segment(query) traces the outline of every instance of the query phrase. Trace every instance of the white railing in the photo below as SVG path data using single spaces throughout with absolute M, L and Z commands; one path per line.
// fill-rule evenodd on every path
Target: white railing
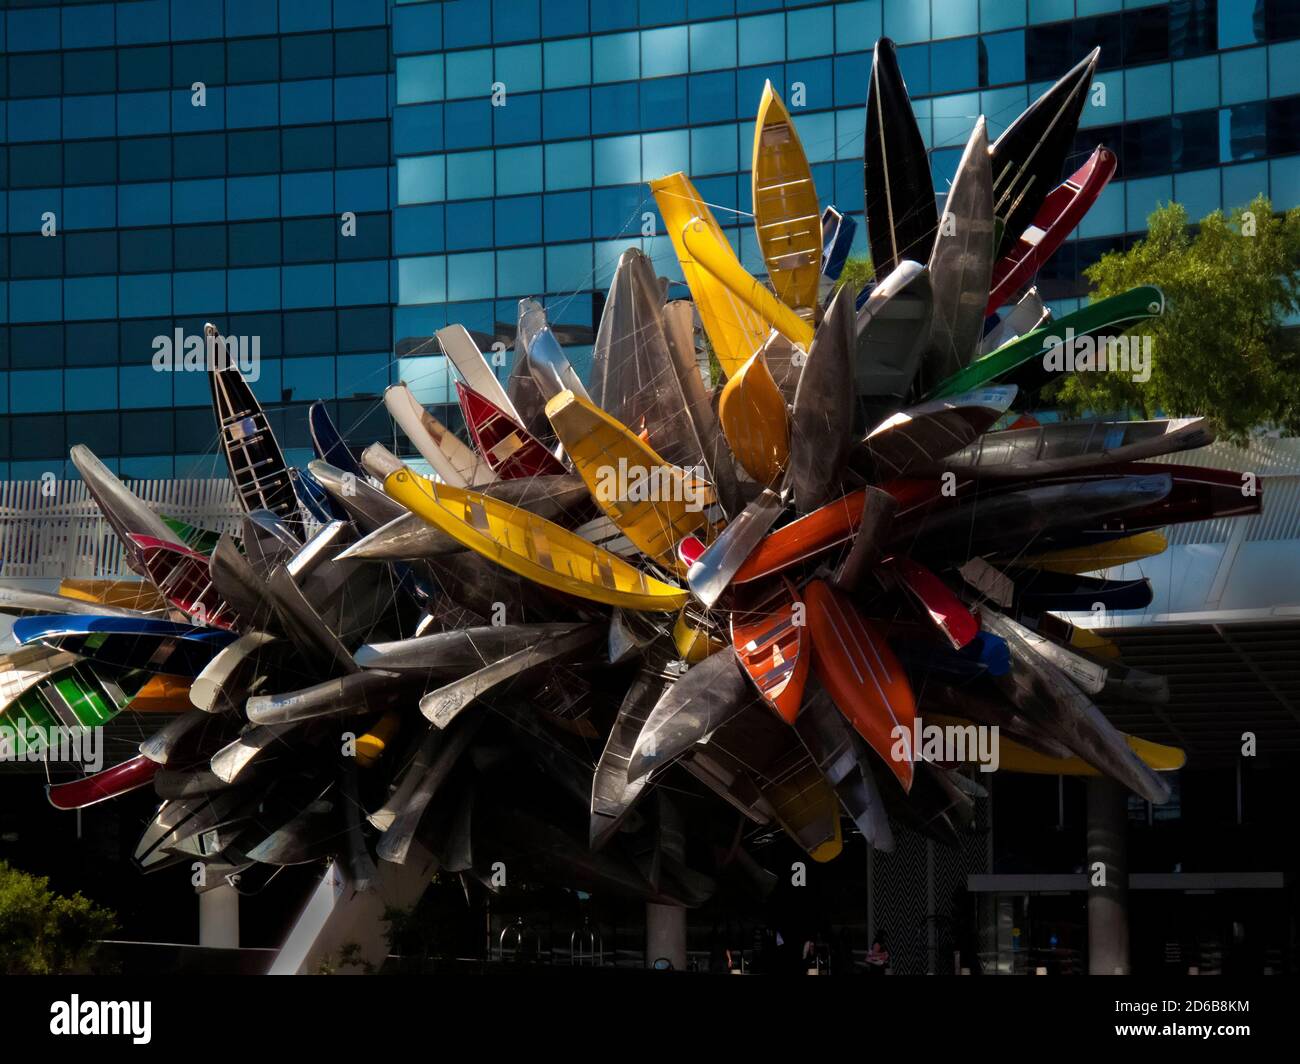
M 123 547 L 81 480 L 0 482 L 0 579 L 120 578 L 134 576 L 125 563 Z M 182 479 L 178 480 L 129 480 L 125 484 L 156 512 L 186 523 L 219 532 L 237 532 L 240 511 L 229 479 Z

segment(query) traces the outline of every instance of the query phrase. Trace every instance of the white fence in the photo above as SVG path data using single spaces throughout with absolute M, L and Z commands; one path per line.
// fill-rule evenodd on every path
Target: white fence
M 0 482 L 0 579 L 135 578 L 125 563 L 123 548 L 81 480 Z M 220 479 L 143 480 L 125 481 L 128 487 L 158 513 L 183 522 L 219 532 L 237 532 L 239 511 L 231 481 Z

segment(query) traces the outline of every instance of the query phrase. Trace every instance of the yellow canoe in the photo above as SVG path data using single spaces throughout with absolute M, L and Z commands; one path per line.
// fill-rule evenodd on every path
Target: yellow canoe
M 128 704 L 128 710 L 138 713 L 183 713 L 193 709 L 189 696 L 191 683 L 189 678 L 167 675 L 156 675 L 151 677 Z
M 682 232 L 687 224 L 696 221 L 723 245 L 730 246 L 709 209 L 685 174 L 678 172 L 651 182 L 650 186 L 672 242 L 701 321 L 724 372 L 729 376 L 735 373 L 764 342 L 771 327 L 751 307 L 736 297 L 711 273 L 698 265 L 683 243 Z
M 792 342 L 807 350 L 814 336 L 814 327 L 774 296 L 769 288 L 746 270 L 736 258 L 730 244 L 720 232 L 716 233 L 699 218 L 693 218 L 683 226 L 681 241 L 700 269 L 723 286 L 727 292 Z
M 998 770 L 1017 773 L 1080 776 L 1099 776 L 1100 772 L 1078 757 L 1057 758 L 1037 752 L 999 733 L 999 759 Z M 1185 765 L 1187 754 L 1180 748 L 1160 744 L 1126 734 L 1124 738 L 1129 746 L 1148 767 L 1157 772 L 1177 771 Z M 925 719 L 927 724 L 968 726 L 969 722 L 941 715 L 927 715 Z
M 62 581 L 59 588 L 59 595 L 108 606 L 139 610 L 145 612 L 166 609 L 167 603 L 152 585 L 142 581 L 87 578 L 67 578 Z
M 625 561 L 556 524 L 514 506 L 473 491 L 435 484 L 403 467 L 384 478 L 384 491 L 398 502 L 466 547 L 515 573 L 544 586 L 585 599 L 614 606 L 649 611 L 673 612 L 688 601 L 689 591 L 650 577 Z
M 684 537 L 695 534 L 706 525 L 705 508 L 712 500 L 712 486 L 695 474 L 669 463 L 626 426 L 573 391 L 565 390 L 550 398 L 544 411 L 594 500 L 639 550 L 668 569 L 680 568 L 675 548 Z
M 379 759 L 388 745 L 401 728 L 401 715 L 395 711 L 390 711 L 382 716 L 369 731 L 356 739 L 355 754 L 359 766 L 365 768 L 373 766 Z
M 765 85 L 756 119 L 752 163 L 752 197 L 756 233 L 776 295 L 802 318 L 814 322 L 817 316 L 822 254 L 821 212 L 811 170 L 794 125 L 781 99 L 768 80 Z
M 1099 771 L 1078 757 L 1054 758 L 1031 750 L 1012 740 L 999 738 L 1000 758 L 999 769 L 1015 773 L 1081 776 L 1099 776 Z M 1131 735 L 1124 735 L 1130 747 L 1148 767 L 1157 772 L 1175 771 L 1182 768 L 1187 760 L 1183 749 L 1151 742 Z
M 773 483 L 781 473 L 789 457 L 789 417 L 785 401 L 767 366 L 765 359 L 761 352 L 750 357 L 726 383 L 719 396 L 718 413 L 723 433 L 736 459 L 754 480 L 765 485 Z
M 727 646 L 689 606 L 682 609 L 677 618 L 672 633 L 675 647 L 682 660 L 692 665 L 698 663 Z
M 762 787 L 763 793 L 771 803 L 783 828 L 796 840 L 807 847 L 807 852 L 814 862 L 825 863 L 837 857 L 843 849 L 838 798 L 817 767 L 811 761 L 807 761 L 782 781 Z
M 1025 558 L 1022 564 L 1060 573 L 1075 574 L 1092 572 L 1135 562 L 1161 554 L 1169 547 L 1166 537 L 1160 531 L 1147 531 L 1103 543 L 1066 548 Z
M 1088 629 L 1073 627 L 1069 637 L 1069 643 L 1071 647 L 1084 651 L 1098 657 L 1110 659 L 1118 659 L 1121 655 L 1119 647 L 1113 640 L 1099 635 Z

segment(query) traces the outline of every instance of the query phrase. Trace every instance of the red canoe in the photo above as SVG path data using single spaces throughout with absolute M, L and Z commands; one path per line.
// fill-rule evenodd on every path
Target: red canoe
M 47 796 L 54 807 L 63 810 L 79 809 L 126 793 L 149 784 L 161 766 L 143 755 L 139 755 L 116 766 L 71 782 L 47 785 Z
M 769 593 L 749 607 L 733 612 L 731 629 L 734 648 L 742 665 L 766 701 L 787 724 L 794 724 L 801 705 L 811 657 L 806 625 L 796 622 L 795 612 L 798 596 L 794 587 L 787 580 L 775 581 Z
M 732 584 L 746 583 L 780 571 L 852 539 L 861 522 L 865 496 L 865 490 L 858 490 L 833 501 L 769 534 L 749 556 L 733 578 Z M 895 519 L 936 497 L 942 486 L 937 479 L 899 479 L 880 486 L 900 503 Z
M 545 446 L 507 414 L 486 398 L 456 381 L 458 399 L 469 431 L 477 449 L 501 479 L 515 479 L 532 476 L 565 474 L 569 471 Z
M 980 631 L 979 623 L 954 592 L 931 570 L 905 557 L 896 557 L 889 563 L 900 578 L 902 584 L 928 614 L 935 624 L 944 634 L 955 649 L 961 649 L 970 643 Z
M 902 666 L 877 628 L 860 614 L 849 598 L 820 580 L 812 580 L 804 589 L 808 626 L 812 641 L 814 674 L 846 718 L 888 766 L 906 792 L 911 790 L 914 767 L 910 757 L 894 757 L 895 751 L 911 751 L 916 709 L 914 698 Z M 906 746 L 900 746 L 899 728 L 906 733 Z
M 149 536 L 130 534 L 134 557 L 145 574 L 170 604 L 188 615 L 198 623 L 226 629 L 234 628 L 237 620 L 235 612 L 219 595 L 212 581 L 208 556 Z
M 1007 254 L 994 264 L 986 313 L 990 314 L 1010 300 L 1019 288 L 1029 280 L 1062 244 L 1096 200 L 1116 171 L 1117 157 L 1105 147 L 1098 146 L 1085 164 L 1049 194 L 1035 215 L 1034 220 Z

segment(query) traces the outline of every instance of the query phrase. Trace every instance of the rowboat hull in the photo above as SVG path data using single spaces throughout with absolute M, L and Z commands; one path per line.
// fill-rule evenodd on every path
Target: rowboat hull
M 436 338 L 441 350 L 470 389 L 483 396 L 518 421 L 518 414 L 490 363 L 463 325 L 453 324 L 436 331 Z
M 313 448 L 317 458 L 354 477 L 364 479 L 364 474 L 356 457 L 348 446 L 330 417 L 326 405 L 318 399 L 309 406 L 308 419 Z
M 933 310 L 933 286 L 928 269 L 917 262 L 905 260 L 879 282 L 857 313 L 855 378 L 857 389 L 867 407 L 868 425 L 877 422 L 910 400 L 922 361 L 929 348 Z
M 38 643 L 55 650 L 62 650 L 104 665 L 130 669 L 142 668 L 152 672 L 194 676 L 224 647 L 235 640 L 234 634 L 222 630 L 198 629 L 192 626 L 155 618 L 80 616 L 21 617 L 13 626 L 13 637 L 20 644 Z
M 647 776 L 631 779 L 628 771 L 633 750 L 651 712 L 675 681 L 676 676 L 648 664 L 640 669 L 624 697 L 597 764 L 592 783 L 590 809 L 589 836 L 592 851 L 599 851 L 622 828 L 637 800 L 649 781 Z
M 605 628 L 599 623 L 569 627 L 564 631 L 549 634 L 518 650 L 426 694 L 420 700 L 420 711 L 435 727 L 446 728 L 476 699 L 481 698 L 502 685 L 541 665 L 554 663 L 598 643 L 605 635 Z
M 784 509 L 784 504 L 776 492 L 766 489 L 725 527 L 699 556 L 688 565 L 687 580 L 693 594 L 707 609 L 716 603 L 751 553 L 758 547 Z
M 1005 639 L 1011 652 L 1013 665 L 1011 672 L 997 682 L 1025 716 L 1045 728 L 1074 754 L 1154 804 L 1163 804 L 1170 796 L 1170 787 L 1145 765 L 1095 705 L 1062 673 L 1027 646 L 1021 625 L 994 611 L 986 611 L 983 620 L 984 627 Z
M 498 477 L 491 466 L 477 455 L 436 418 L 425 410 L 404 382 L 386 388 L 384 399 L 387 410 L 420 454 L 444 482 L 460 487 L 490 483 Z
M 977 346 L 977 356 L 982 357 L 1027 333 L 1046 326 L 1053 318 L 1052 312 L 1044 305 L 1036 287 L 1031 287 L 1012 308 L 1008 310 L 984 335 Z
M 943 459 L 938 467 L 981 477 L 1038 478 L 1091 468 L 1148 459 L 1208 445 L 1216 438 L 1210 425 L 1203 417 L 1133 422 L 1066 422 L 988 433 L 966 448 Z
M 824 690 L 817 688 L 808 698 L 794 725 L 797 734 L 824 777 L 833 787 L 841 804 L 871 847 L 882 852 L 893 852 L 895 837 L 870 765 L 871 750 L 848 723 Z

